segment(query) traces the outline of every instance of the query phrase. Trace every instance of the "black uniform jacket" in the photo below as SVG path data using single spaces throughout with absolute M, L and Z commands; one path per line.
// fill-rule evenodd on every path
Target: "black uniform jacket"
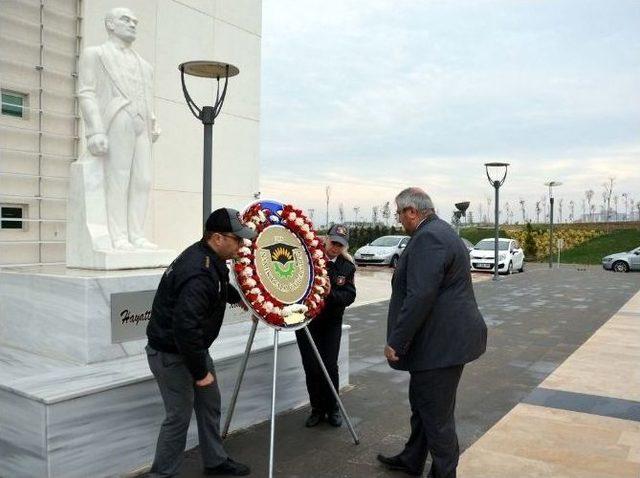
M 433 214 L 421 223 L 411 238 L 399 260 L 392 281 L 392 291 L 388 314 L 387 342 L 396 352 L 400 358 L 400 362 L 390 362 L 391 367 L 402 370 L 417 371 L 460 365 L 472 361 L 484 353 L 487 339 L 487 328 L 476 302 L 472 285 L 468 250 L 452 227 Z
M 327 268 L 331 286 L 330 294 L 325 299 L 325 306 L 319 315 L 314 320 L 318 323 L 326 321 L 341 321 L 344 313 L 345 308 L 352 304 L 356 297 L 356 290 L 354 278 L 356 268 L 354 264 L 340 254 L 334 262 L 327 260 Z
M 150 322 L 147 327 L 147 334 L 149 345 L 156 350 L 183 355 L 186 366 L 196 381 L 205 377 L 207 373 L 206 358 L 208 349 L 219 334 L 227 303 L 237 303 L 241 299 L 236 289 L 229 284 L 229 272 L 226 265 L 204 241 L 199 241 L 182 252 L 167 269 L 162 277 L 153 302 Z

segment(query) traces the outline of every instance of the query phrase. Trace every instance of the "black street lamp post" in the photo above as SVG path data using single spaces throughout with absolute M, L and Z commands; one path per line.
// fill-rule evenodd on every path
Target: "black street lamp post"
M 493 280 L 495 281 L 499 280 L 499 272 L 498 268 L 499 260 L 499 189 L 505 181 L 507 174 L 507 169 L 510 163 L 491 162 L 493 163 L 485 163 L 486 174 L 490 184 L 495 188 L 495 233 L 494 256 L 494 275 Z M 503 177 L 499 177 L 501 173 Z
M 554 208 L 554 204 L 553 187 L 562 185 L 562 183 L 557 181 L 551 181 L 544 184 L 545 186 L 549 187 L 550 212 L 549 215 L 550 222 L 549 231 L 549 268 L 551 269 L 553 266 L 553 224 Z
M 213 125 L 221 110 L 226 95 L 228 78 L 239 74 L 239 69 L 231 64 L 211 61 L 192 61 L 179 64 L 182 88 L 188 107 L 195 117 L 201 121 L 204 127 L 203 177 L 203 226 L 211 212 L 212 192 L 212 165 Z M 215 78 L 217 82 L 215 105 L 198 108 L 188 93 L 184 78 L 185 74 L 198 77 L 209 78 Z M 224 84 L 220 92 L 220 79 L 224 79 Z

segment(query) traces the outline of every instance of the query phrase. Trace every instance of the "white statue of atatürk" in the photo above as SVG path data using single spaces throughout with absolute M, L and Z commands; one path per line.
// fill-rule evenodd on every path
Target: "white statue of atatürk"
M 138 55 L 131 47 L 135 39 L 138 20 L 128 8 L 114 8 L 105 15 L 105 25 L 109 38 L 103 45 L 86 48 L 81 55 L 79 65 L 79 86 L 78 95 L 84 123 L 87 148 L 90 154 L 102 160 L 104 169 L 104 188 L 108 229 L 113 248 L 118 250 L 157 249 L 156 245 L 147 240 L 144 235 L 144 225 L 151 185 L 151 143 L 155 141 L 159 134 L 152 109 L 153 103 L 153 71 L 151 65 Z

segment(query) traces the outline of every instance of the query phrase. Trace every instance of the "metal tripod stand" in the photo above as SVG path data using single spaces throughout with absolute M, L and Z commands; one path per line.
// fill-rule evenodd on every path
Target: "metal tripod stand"
M 251 331 L 248 340 L 236 382 L 232 398 L 227 414 L 222 434 L 222 439 L 227 436 L 239 392 L 258 325 L 258 319 L 254 317 Z M 269 460 L 269 478 L 273 478 L 274 450 L 275 425 L 276 382 L 277 376 L 279 329 L 274 330 L 274 345 L 273 364 L 272 385 L 271 408 L 270 447 Z M 306 325 L 303 328 L 325 377 L 333 394 L 336 399 L 341 412 L 346 422 L 355 444 L 359 444 L 359 439 L 338 393 L 333 384 L 315 343 Z

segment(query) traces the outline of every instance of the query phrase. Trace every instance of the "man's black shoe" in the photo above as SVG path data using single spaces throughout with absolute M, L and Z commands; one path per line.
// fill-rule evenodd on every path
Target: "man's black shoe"
M 245 476 L 250 474 L 250 468 L 243 464 L 239 463 L 235 461 L 228 457 L 227 460 L 219 465 L 215 467 L 204 468 L 204 474 L 211 476 Z
M 413 476 L 422 476 L 422 470 L 415 470 L 408 467 L 401 459 L 399 455 L 388 457 L 378 454 L 376 458 L 390 470 L 400 471 Z
M 328 414 L 327 420 L 330 425 L 334 427 L 340 427 L 342 424 L 342 417 L 339 410 L 334 410 Z
M 316 410 L 312 410 L 311 414 L 307 419 L 305 423 L 305 426 L 311 428 L 309 427 L 314 427 L 316 426 L 323 420 L 324 416 L 324 412 L 321 412 Z

